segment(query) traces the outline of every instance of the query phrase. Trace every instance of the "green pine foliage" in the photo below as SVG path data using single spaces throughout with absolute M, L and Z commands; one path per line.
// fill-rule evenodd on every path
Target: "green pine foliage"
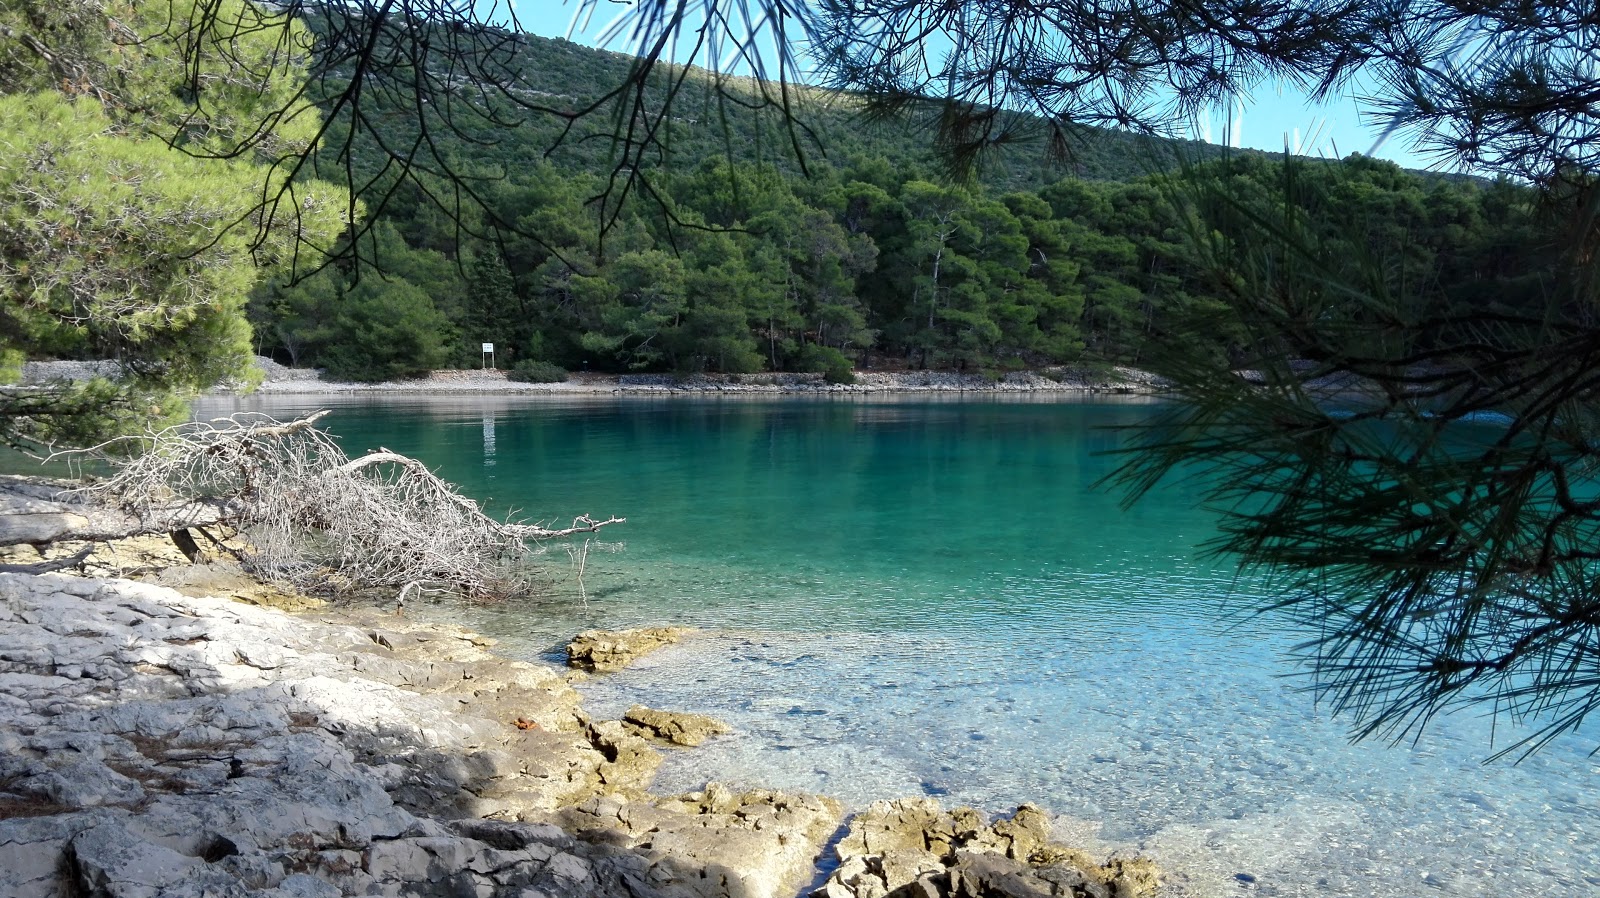
M 284 264 L 305 244 L 330 243 L 342 228 L 343 192 L 310 180 L 293 181 L 277 162 L 305 147 L 316 127 L 316 109 L 295 99 L 301 75 L 292 56 L 277 57 L 280 39 L 292 40 L 300 25 L 238 0 L 206 4 L 211 22 L 181 35 L 168 25 L 195 12 L 197 4 L 44 4 L 23 0 L 0 7 L 0 313 L 0 356 L 117 360 L 122 371 L 116 381 L 41 389 L 0 389 L 0 443 L 82 442 L 182 415 L 182 396 L 226 380 L 246 378 L 252 345 L 245 300 L 262 272 Z M 196 71 L 178 65 L 174 42 L 184 39 L 227 46 Z M 258 130 L 262 108 L 286 110 L 276 132 Z M 277 215 L 255 203 L 281 190 L 286 213 Z M 252 81 L 243 73 L 252 68 L 271 83 Z M 200 92 L 184 89 L 191 76 L 205 86 Z
M 377 252 L 335 273 L 348 284 L 379 272 L 423 289 L 440 319 L 428 318 L 419 298 L 397 289 L 392 320 L 425 322 L 433 339 L 416 356 L 473 367 L 479 342 L 494 342 L 502 360 L 601 371 L 825 371 L 841 378 L 851 365 L 924 367 L 993 372 L 1070 363 L 1138 363 L 1156 340 L 1188 331 L 1218 359 L 1238 356 L 1246 336 L 1228 317 L 1224 286 L 1209 282 L 1193 256 L 1188 217 L 1172 193 L 1172 172 L 1222 182 L 1248 195 L 1269 195 L 1284 175 L 1282 160 L 1087 128 L 1068 167 L 1044 165 L 1024 145 L 983 163 L 971 179 L 944 178 L 916 106 L 894 118 L 866 121 L 851 96 L 801 89 L 799 154 L 776 118 L 729 107 L 703 74 L 690 73 L 662 139 L 663 154 L 642 163 L 651 193 L 608 194 L 619 161 L 609 119 L 581 119 L 564 138 L 565 118 L 521 112 L 523 126 L 507 130 L 467 116 L 429 131 L 467 180 L 453 184 L 416 170 L 399 182 L 382 173 L 386 156 L 356 140 L 353 156 L 374 180 Z M 1305 161 L 1296 168 L 1340 185 L 1335 209 L 1308 209 L 1335 230 L 1364 235 L 1349 252 L 1381 257 L 1398 278 L 1466 292 L 1482 279 L 1461 248 L 1513 243 L 1513 219 L 1490 210 L 1520 201 L 1517 188 L 1413 174 L 1388 163 L 1354 156 L 1346 161 Z M 263 346 L 287 362 L 334 366 L 349 377 L 360 359 L 382 356 L 394 334 L 317 304 L 341 302 L 350 289 L 307 284 L 258 290 L 252 312 Z M 571 110 L 625 77 L 626 57 L 529 36 L 519 58 L 544 104 Z M 515 226 L 499 231 L 438 201 L 468 188 L 485 202 L 484 214 Z M 419 133 L 414 110 L 396 108 L 386 120 L 399 144 Z M 363 301 L 382 304 L 384 294 L 362 292 Z

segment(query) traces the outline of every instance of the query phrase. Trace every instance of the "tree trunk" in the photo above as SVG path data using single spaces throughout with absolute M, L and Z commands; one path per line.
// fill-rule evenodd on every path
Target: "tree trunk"
M 179 528 L 171 531 L 170 536 L 173 542 L 192 564 L 200 560 L 201 550 L 188 528 Z
M 102 541 L 156 533 L 169 533 L 192 526 L 217 523 L 227 516 L 224 502 L 182 502 L 144 518 L 117 509 L 91 503 L 75 495 L 71 484 L 35 478 L 0 476 L 0 546 L 39 545 L 61 541 Z

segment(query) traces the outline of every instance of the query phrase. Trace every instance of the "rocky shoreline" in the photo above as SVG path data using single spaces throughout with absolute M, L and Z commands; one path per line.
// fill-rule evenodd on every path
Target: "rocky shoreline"
M 496 658 L 472 633 L 377 614 L 302 617 L 129 580 L 0 574 L 0 877 L 0 895 L 336 895 L 771 896 L 788 895 L 810 876 L 812 858 L 837 826 L 841 808 L 827 799 L 759 792 L 656 798 L 645 791 L 661 754 L 623 722 L 588 720 L 565 676 L 551 668 Z
M 1132 369 L 1115 369 L 1108 373 L 1084 371 L 1052 372 L 1050 376 L 1034 372 L 1015 372 L 996 380 L 977 375 L 948 372 L 857 372 L 855 384 L 827 383 L 820 374 L 692 375 L 688 376 L 576 374 L 565 383 L 537 384 L 508 381 L 500 371 L 437 371 L 422 379 L 375 384 L 340 383 L 301 379 L 263 382 L 257 392 L 272 394 L 359 393 L 443 393 L 691 395 L 725 394 L 784 395 L 857 395 L 902 393 L 1059 394 L 1098 394 L 1135 395 L 1155 392 L 1154 379 Z
M 522 394 L 545 395 L 581 394 L 674 395 L 745 394 L 840 395 L 901 393 L 1084 394 L 1142 395 L 1158 392 L 1157 379 L 1148 373 L 1125 367 L 1099 369 L 1064 367 L 1009 373 L 997 378 L 946 371 L 856 371 L 854 384 L 827 383 L 821 374 L 790 373 L 669 375 L 573 373 L 567 382 L 541 384 L 510 381 L 502 370 L 438 370 L 421 379 L 379 383 L 323 381 L 318 370 L 289 368 L 265 358 L 256 359 L 263 378 L 253 391 L 262 394 L 306 395 L 333 394 Z M 107 362 L 29 362 L 24 366 L 23 383 L 37 384 L 56 379 L 77 380 L 114 373 Z M 240 392 L 240 388 L 218 390 L 223 393 Z
M 589 718 L 572 683 L 588 674 L 496 657 L 489 640 L 461 629 L 368 610 L 318 608 L 299 615 L 243 603 L 193 578 L 182 589 L 125 579 L 0 573 L 0 894 L 17 898 L 394 895 L 541 898 L 785 898 L 816 882 L 815 859 L 834 841 L 840 865 L 816 893 L 831 898 L 881 898 L 885 895 L 1132 898 L 1158 892 L 1149 862 L 1123 858 L 1104 863 L 1050 842 L 1044 815 L 1028 807 L 992 825 L 972 810 L 946 813 L 927 800 L 874 806 L 842 828 L 843 808 L 831 798 L 760 790 L 735 792 L 716 784 L 686 795 L 653 796 L 649 784 L 667 744 L 693 744 L 719 732 L 717 721 L 637 707 L 616 722 Z M 609 664 L 621 663 L 617 646 L 660 644 L 623 635 L 585 634 L 574 657 L 599 643 Z
M 567 383 L 538 384 L 509 381 L 500 371 L 437 371 L 421 379 L 374 384 L 341 383 L 309 379 L 265 380 L 256 391 L 265 394 L 375 393 L 432 394 L 523 394 L 546 395 L 579 394 L 677 395 L 738 394 L 771 395 L 861 395 L 895 393 L 1060 394 L 1096 394 L 1137 395 L 1155 392 L 1153 378 L 1128 368 L 1105 373 L 1083 371 L 1053 372 L 1051 377 L 1033 372 L 1011 373 L 998 380 L 951 372 L 857 372 L 855 384 L 828 383 L 819 375 L 791 374 L 709 375 L 692 376 L 575 374 Z

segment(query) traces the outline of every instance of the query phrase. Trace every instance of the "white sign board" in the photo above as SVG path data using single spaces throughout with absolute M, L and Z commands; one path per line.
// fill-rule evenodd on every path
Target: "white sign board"
M 487 353 L 494 353 L 494 343 L 484 342 L 482 345 L 482 352 Z

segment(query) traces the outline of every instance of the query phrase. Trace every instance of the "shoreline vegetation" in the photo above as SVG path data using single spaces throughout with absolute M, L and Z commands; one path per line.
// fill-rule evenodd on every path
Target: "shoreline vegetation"
M 690 794 L 669 796 L 648 791 L 662 754 L 716 735 L 721 723 L 695 715 L 637 707 L 618 720 L 595 720 L 582 708 L 575 684 L 692 632 L 675 630 L 580 634 L 570 650 L 574 671 L 495 656 L 494 641 L 462 629 L 353 605 L 333 605 L 261 585 L 224 559 L 190 563 L 159 537 L 111 543 L 92 556 L 87 575 L 0 573 L 0 890 L 16 898 L 246 895 L 279 898 L 362 894 L 542 898 L 881 898 L 889 893 L 948 898 L 1012 898 L 1041 895 L 1122 898 L 1188 894 L 1180 877 L 1162 877 L 1148 858 L 1053 844 L 1048 814 L 1032 804 L 998 817 L 921 798 L 879 801 L 850 815 L 832 798 L 710 784 Z

